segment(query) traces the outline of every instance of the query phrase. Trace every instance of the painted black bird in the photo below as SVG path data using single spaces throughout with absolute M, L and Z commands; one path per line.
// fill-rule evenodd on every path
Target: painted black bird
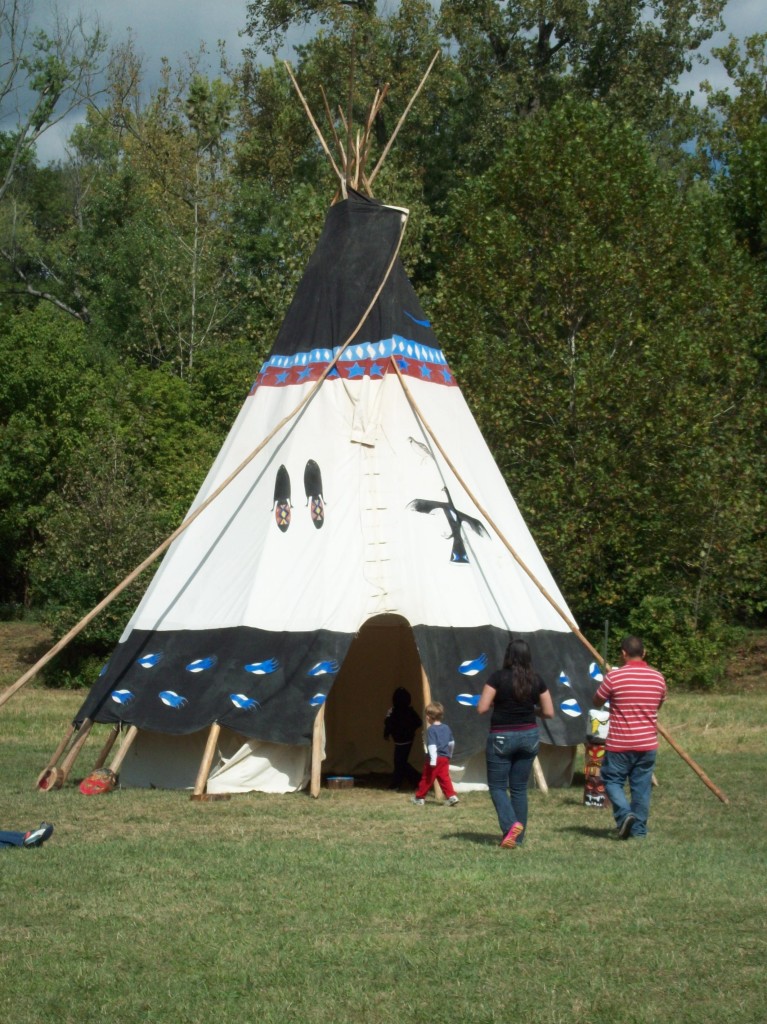
M 468 563 L 469 561 L 461 533 L 461 527 L 465 525 L 470 527 L 475 533 L 481 536 L 489 536 L 488 532 L 482 523 L 477 519 L 465 513 L 459 511 L 455 506 L 447 488 L 443 488 L 447 498 L 446 502 L 435 501 L 427 499 L 415 499 L 409 503 L 407 507 L 415 511 L 428 514 L 440 510 L 444 513 L 447 519 L 453 542 L 450 561 L 457 563 Z

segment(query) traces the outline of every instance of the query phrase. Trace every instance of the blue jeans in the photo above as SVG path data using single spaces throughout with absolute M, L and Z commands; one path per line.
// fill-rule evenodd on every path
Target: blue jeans
M 23 846 L 25 833 L 17 831 L 0 831 L 0 848 L 14 846 Z
M 528 811 L 527 787 L 533 763 L 540 746 L 538 726 L 529 730 L 489 733 L 486 748 L 487 778 L 489 791 L 497 814 L 501 832 L 504 837 L 513 824 L 519 820 L 526 828 Z M 523 834 L 517 845 L 525 840 Z
M 606 752 L 601 769 L 601 775 L 607 796 L 611 802 L 616 825 L 619 829 L 630 812 L 636 819 L 629 834 L 633 837 L 646 836 L 653 776 L 657 750 L 632 752 Z M 625 786 L 628 781 L 630 792 L 630 802 L 626 799 Z

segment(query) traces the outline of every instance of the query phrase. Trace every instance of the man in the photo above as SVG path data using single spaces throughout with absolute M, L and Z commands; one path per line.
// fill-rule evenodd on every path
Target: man
M 658 744 L 657 731 L 657 713 L 666 696 L 666 684 L 663 675 L 646 663 L 644 645 L 638 636 L 626 636 L 621 643 L 622 666 L 609 672 L 595 694 L 594 705 L 597 709 L 609 701 L 610 719 L 601 774 L 607 796 L 611 802 L 619 839 L 646 837 L 653 775 Z M 631 799 L 629 805 L 625 792 L 626 781 L 629 786 Z

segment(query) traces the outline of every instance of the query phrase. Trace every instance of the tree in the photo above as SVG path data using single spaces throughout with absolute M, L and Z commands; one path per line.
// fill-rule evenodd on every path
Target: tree
M 96 399 L 103 409 L 101 429 L 71 455 L 60 483 L 47 494 L 29 568 L 30 597 L 58 636 L 68 631 L 157 547 L 181 523 L 221 442 L 217 430 L 202 424 L 194 409 L 195 398 L 187 382 L 167 371 L 127 366 L 113 367 L 107 388 Z M 151 578 L 155 565 L 123 592 L 81 634 L 67 665 L 77 675 L 82 654 L 96 650 L 103 656 L 118 641 L 121 630 Z
M 128 49 L 123 65 L 127 74 L 112 83 L 109 106 L 78 132 L 74 140 L 80 165 L 96 160 L 97 168 L 87 207 L 83 210 L 80 237 L 81 258 L 100 321 L 99 329 L 109 332 L 117 346 L 148 366 L 172 366 L 179 375 L 188 374 L 200 349 L 215 342 L 240 302 L 238 263 L 230 242 L 234 181 L 231 171 L 230 135 L 235 97 L 233 84 L 223 79 L 209 80 L 198 71 L 201 54 L 178 73 L 165 63 L 161 84 L 146 106 L 138 102 L 140 71 Z
M 550 106 L 567 95 L 594 100 L 633 122 L 664 147 L 667 157 L 673 158 L 680 143 L 696 134 L 697 116 L 687 97 L 674 88 L 681 74 L 689 69 L 701 44 L 720 28 L 724 0 L 664 0 L 652 4 L 636 0 L 521 0 L 445 0 L 441 5 L 441 29 L 454 42 L 455 58 L 466 80 L 464 99 L 474 126 L 472 140 L 461 156 L 473 169 L 487 165 L 499 140 L 505 137 L 510 121 Z
M 88 320 L 79 296 L 67 293 L 57 269 L 46 255 L 29 220 L 29 208 L 24 195 L 14 194 L 19 177 L 29 178 L 34 160 L 35 144 L 47 130 L 93 98 L 99 92 L 96 83 L 106 42 L 98 23 L 91 29 L 81 16 L 68 21 L 54 8 L 51 30 L 34 26 L 32 0 L 0 0 L 0 121 L 14 124 L 3 136 L 0 157 L 0 256 L 7 264 L 17 284 L 33 299 L 49 301 L 80 319 Z
M 62 321 L 52 309 L 42 308 L 14 316 L 0 334 L 0 361 L 4 367 L 0 383 L 0 548 L 2 552 L 0 584 L 4 599 L 26 605 L 30 603 L 29 562 L 32 549 L 39 539 L 47 496 L 61 488 L 74 453 L 89 448 L 89 439 L 103 431 L 103 421 L 97 396 L 103 393 L 99 354 L 84 335 L 82 325 L 70 320 Z
M 759 444 L 749 425 L 761 422 L 761 402 L 750 346 L 762 323 L 752 269 L 732 241 L 721 200 L 700 185 L 680 192 L 676 178 L 660 167 L 641 132 L 599 104 L 567 100 L 522 121 L 488 172 L 464 187 L 456 197 L 445 236 L 444 267 L 436 300 L 446 327 L 448 356 L 477 413 L 484 433 L 536 537 L 577 613 L 594 629 L 607 617 L 623 621 L 647 594 L 674 597 L 693 626 L 717 615 L 746 614 L 766 564 Z
M 739 237 L 747 244 L 751 255 L 763 265 L 767 259 L 767 34 L 749 36 L 742 45 L 732 36 L 726 46 L 714 50 L 714 55 L 720 59 L 732 83 L 732 90 L 715 91 L 706 83 L 710 109 L 719 116 L 711 124 L 705 141 L 709 148 L 717 171 L 717 186 L 725 196 Z

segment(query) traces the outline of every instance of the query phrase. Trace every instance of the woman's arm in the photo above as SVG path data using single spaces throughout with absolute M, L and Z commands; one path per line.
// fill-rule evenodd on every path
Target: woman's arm
M 542 691 L 539 697 L 539 705 L 535 712 L 540 718 L 550 719 L 554 717 L 554 709 L 551 694 L 547 691 Z
M 478 714 L 485 714 L 492 707 L 497 690 L 488 684 L 484 685 L 477 708 Z

